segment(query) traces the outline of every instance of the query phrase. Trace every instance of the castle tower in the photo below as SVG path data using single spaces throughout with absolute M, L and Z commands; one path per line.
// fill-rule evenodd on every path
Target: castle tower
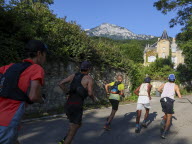
M 158 41 L 157 46 L 157 53 L 159 58 L 167 58 L 170 54 L 170 43 L 168 35 L 166 30 L 164 30 L 162 35 Z

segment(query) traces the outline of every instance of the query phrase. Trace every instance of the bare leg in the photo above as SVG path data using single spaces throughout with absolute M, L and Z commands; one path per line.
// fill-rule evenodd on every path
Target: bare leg
M 167 114 L 166 118 L 167 116 L 167 118 L 165 126 L 165 130 L 166 132 L 169 128 L 171 123 L 172 114 Z
M 142 110 L 137 110 L 137 111 L 136 124 L 139 124 L 140 123 L 140 119 Z
M 77 124 L 70 123 L 70 125 L 68 133 L 66 138 L 63 144 L 71 144 L 72 141 L 77 131 L 80 127 L 80 126 L 81 125 Z
M 146 112 L 144 118 L 145 122 L 146 121 L 149 115 L 149 109 L 146 108 Z
M 107 124 L 108 123 L 110 123 L 113 119 L 115 115 L 117 110 L 113 110 L 113 108 L 110 115 L 108 118 Z
M 165 130 L 166 123 L 167 119 L 167 114 L 165 112 L 165 116 L 164 114 L 163 119 L 161 123 L 164 125 L 163 129 Z

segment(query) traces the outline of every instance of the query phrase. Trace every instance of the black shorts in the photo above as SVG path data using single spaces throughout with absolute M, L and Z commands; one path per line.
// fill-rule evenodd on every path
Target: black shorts
M 79 106 L 73 105 L 69 105 L 67 106 L 66 107 L 66 113 L 68 120 L 69 118 L 70 123 L 81 125 L 83 113 L 83 108 Z
M 169 114 L 174 114 L 174 100 L 167 97 L 163 98 L 161 98 L 160 103 L 161 101 L 162 110 L 164 113 Z
M 110 103 L 111 103 L 113 111 L 114 110 L 118 110 L 119 102 L 118 100 L 110 99 L 109 98 Z

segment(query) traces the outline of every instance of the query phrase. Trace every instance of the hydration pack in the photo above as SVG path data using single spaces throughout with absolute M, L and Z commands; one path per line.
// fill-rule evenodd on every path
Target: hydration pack
M 32 65 L 31 63 L 27 62 L 21 62 L 23 63 L 18 63 L 14 64 L 9 68 L 6 71 L 2 76 L 1 74 L 0 81 L 0 97 L 2 97 L 14 100 L 20 101 L 24 101 L 30 104 L 34 103 L 31 101 L 30 100 L 26 93 L 23 92 L 18 86 L 19 79 L 22 72 L 27 68 Z
M 115 82 L 113 86 L 111 86 L 111 93 L 115 94 L 119 94 L 120 92 L 118 89 L 118 85 L 122 83 L 120 82 Z
M 79 72 L 80 73 L 76 73 L 73 80 L 70 85 L 70 89 L 69 94 L 76 94 L 74 95 L 79 96 L 83 99 L 85 99 L 88 95 L 88 91 L 83 87 L 81 83 L 82 79 L 85 75 Z

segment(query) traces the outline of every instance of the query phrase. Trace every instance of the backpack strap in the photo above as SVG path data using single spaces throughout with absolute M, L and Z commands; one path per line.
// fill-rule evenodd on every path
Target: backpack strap
M 30 104 L 34 103 L 33 102 L 32 103 L 26 93 L 23 92 L 18 86 L 18 84 L 20 76 L 24 70 L 28 68 L 28 67 L 32 65 L 32 63 L 28 62 L 21 62 L 23 63 L 18 63 L 14 64 L 8 69 L 7 70 L 0 78 L 0 97 L 3 97 L 19 101 L 24 101 Z

